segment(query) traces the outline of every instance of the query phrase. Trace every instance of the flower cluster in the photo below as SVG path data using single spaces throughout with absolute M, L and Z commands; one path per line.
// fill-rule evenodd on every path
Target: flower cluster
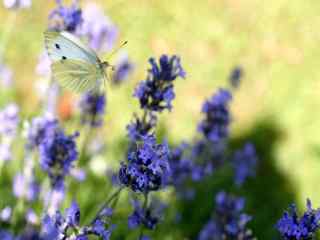
M 104 94 L 102 94 L 90 92 L 86 93 L 81 97 L 79 105 L 80 109 L 80 114 L 81 122 L 84 124 L 88 124 L 93 127 L 97 127 L 102 125 L 103 121 L 103 116 L 105 112 L 106 98 Z
M 228 149 L 225 141 L 229 135 L 229 126 L 230 120 L 229 103 L 232 97 L 230 91 L 223 89 L 221 89 L 203 104 L 202 111 L 204 114 L 204 118 L 198 126 L 198 129 L 203 136 L 195 141 L 188 144 L 183 144 L 175 149 L 171 155 L 170 164 L 172 167 L 172 179 L 171 183 L 174 185 L 179 196 L 189 200 L 194 198 L 196 193 L 194 189 L 189 186 L 188 182 L 199 183 L 209 176 L 218 169 L 226 164 L 228 158 L 227 153 Z M 240 160 L 234 161 L 235 170 L 235 174 L 237 174 L 237 179 L 243 176 L 243 180 L 249 175 L 254 174 L 254 169 L 250 169 L 251 165 L 245 170 L 245 164 Z M 246 170 L 249 172 L 244 172 Z
M 27 143 L 26 147 L 30 149 L 32 149 L 37 148 L 44 139 L 49 138 L 54 135 L 54 133 L 59 127 L 57 119 L 53 117 L 54 116 L 47 114 L 49 115 L 39 116 L 41 117 L 36 117 L 32 119 L 31 124 L 26 123 L 25 130 L 25 134 L 27 139 Z
M 119 58 L 115 65 L 116 66 L 112 76 L 112 83 L 116 85 L 118 85 L 125 81 L 133 70 L 133 65 L 126 54 L 122 54 Z
M 243 198 L 237 198 L 224 192 L 220 192 L 216 195 L 215 204 L 215 217 L 208 222 L 201 231 L 198 238 L 200 240 L 230 239 L 238 239 L 251 240 L 255 239 L 252 234 L 251 230 L 247 229 L 246 225 L 251 219 L 251 217 L 244 213 L 242 213 L 245 203 Z
M 185 153 L 186 149 L 190 146 L 186 143 L 182 143 L 177 147 L 172 150 L 170 155 L 170 159 L 169 161 L 172 174 L 171 175 L 172 179 L 174 179 L 174 183 L 178 185 L 184 183 L 187 178 L 191 175 L 195 167 L 193 162 L 190 158 L 185 156 Z
M 135 113 L 131 122 L 127 127 L 128 135 L 126 158 L 117 169 L 106 169 L 115 175 L 115 191 L 95 176 L 95 170 L 100 168 L 101 163 L 105 164 L 105 149 L 106 143 L 96 136 L 97 131 L 90 131 L 95 127 L 103 127 L 103 121 L 106 105 L 106 96 L 101 93 L 86 93 L 81 96 L 79 103 L 80 114 L 72 115 L 68 121 L 59 123 L 56 111 L 60 94 L 59 87 L 54 81 L 43 93 L 47 101 L 43 101 L 46 113 L 34 118 L 30 122 L 24 121 L 25 125 L 24 138 L 18 138 L 20 121 L 19 108 L 14 104 L 9 104 L 0 111 L 0 188 L 13 187 L 9 191 L 1 189 L 0 214 L 0 240 L 82 240 L 97 239 L 108 240 L 112 237 L 117 239 L 130 238 L 135 235 L 134 231 L 138 229 L 138 240 L 150 240 L 151 230 L 159 229 L 166 204 L 171 207 L 174 199 L 174 207 L 181 207 L 184 212 L 191 201 L 193 206 L 199 207 L 198 200 L 204 184 L 211 184 L 203 189 L 208 192 L 225 180 L 229 184 L 234 177 L 234 184 L 240 188 L 249 177 L 255 176 L 258 160 L 254 144 L 248 143 L 234 151 L 229 145 L 231 115 L 229 108 L 232 97 L 231 90 L 221 89 L 202 105 L 203 118 L 198 125 L 198 135 L 193 139 L 186 139 L 170 148 L 165 140 L 159 144 L 156 139 L 159 115 L 166 110 L 172 111 L 175 96 L 174 85 L 178 77 L 185 78 L 186 74 L 178 56 L 161 55 L 159 61 L 154 58 L 149 59 L 150 67 L 146 78 L 135 88 L 133 96 L 139 101 L 142 115 Z M 109 52 L 114 45 L 119 33 L 116 26 L 96 4 L 88 4 L 82 12 L 79 0 L 72 0 L 71 6 L 65 6 L 61 0 L 56 0 L 57 6 L 49 15 L 49 29 L 68 31 L 88 41 L 88 45 L 96 51 Z M 184 237 L 185 229 L 178 233 L 179 237 L 165 236 L 160 238 L 182 239 L 197 235 L 199 240 L 251 240 L 255 239 L 248 225 L 252 218 L 244 213 L 245 199 L 221 191 L 216 194 L 213 213 L 199 233 L 192 232 Z M 307 211 L 299 217 L 293 204 L 276 225 L 283 240 L 302 240 L 313 239 L 320 227 L 320 209 L 313 209 L 310 200 L 307 200 Z M 115 70 L 112 75 L 112 84 L 118 84 L 124 81 L 134 67 L 127 55 L 123 55 L 115 65 Z M 81 158 L 81 169 L 73 168 L 79 156 L 76 140 L 79 132 L 69 135 L 63 130 L 71 127 L 80 131 L 86 125 L 88 135 L 82 135 Z M 230 87 L 233 91 L 239 86 L 244 70 L 238 66 L 233 69 L 229 77 Z M 3 87 L 11 84 L 13 72 L 6 66 L 0 63 L 0 80 Z M 4 4 L 8 9 L 28 8 L 32 0 L 3 0 Z M 117 206 L 127 206 L 127 199 L 119 196 L 124 190 L 133 202 L 133 211 L 121 211 L 120 217 L 113 218 L 114 211 L 118 213 Z M 37 66 L 37 73 L 50 80 L 49 58 L 41 57 L 41 64 Z M 113 193 L 105 199 L 96 194 L 95 198 L 88 196 L 86 186 Z M 89 201 L 81 212 L 77 203 L 69 201 L 76 196 Z M 168 225 L 177 220 L 177 208 L 173 208 L 166 216 Z M 78 181 L 66 181 L 69 175 L 86 182 L 80 183 L 81 191 L 77 191 Z M 164 204 L 154 201 L 159 194 L 162 200 L 169 201 Z M 20 147 L 24 154 L 14 154 L 12 150 Z M 123 218 L 127 220 L 128 229 L 120 222 Z M 113 222 L 119 222 L 122 226 L 117 229 Z M 69 208 L 63 212 L 61 207 L 69 204 Z M 101 204 L 100 210 L 96 212 L 91 211 Z M 164 189 L 169 190 L 162 195 L 158 193 Z M 217 176 L 219 170 L 222 175 L 223 181 Z M 7 161 L 5 166 L 4 161 L 12 159 L 17 161 Z M 133 233 L 122 232 L 126 229 Z M 148 237 L 143 230 L 148 230 Z M 78 116 L 81 122 L 75 121 Z M 200 219 L 189 219 L 196 222 Z M 85 178 L 87 172 L 89 177 Z
M 13 193 L 15 197 L 25 199 L 28 201 L 34 201 L 38 196 L 40 189 L 39 185 L 36 181 L 32 176 L 26 176 L 20 173 L 18 173 L 15 177 L 13 183 Z
M 8 104 L 1 112 L 0 110 L 0 123 L 1 121 L 0 129 L 0 133 L 2 136 L 6 136 L 10 137 L 15 136 L 17 131 L 19 120 L 19 109 L 17 105 L 13 103 L 12 104 Z
M 277 222 L 277 228 L 284 240 L 304 240 L 313 239 L 317 230 L 320 228 L 320 209 L 313 209 L 311 205 L 311 201 L 307 198 L 307 210 L 300 218 L 297 213 L 297 210 L 294 204 L 291 205 L 288 212 L 285 212 L 281 219 Z
M 253 144 L 249 143 L 246 143 L 243 148 L 238 150 L 234 153 L 232 161 L 234 172 L 234 176 L 236 185 L 241 186 L 247 178 L 251 176 L 251 177 L 255 176 L 257 161 L 257 157 L 255 149 Z
M 41 142 L 39 146 L 40 160 L 40 165 L 43 170 L 48 173 L 52 183 L 52 185 L 59 184 L 63 179 L 65 175 L 69 174 L 71 168 L 73 163 L 78 157 L 78 152 L 76 146 L 75 139 L 78 135 L 78 133 L 69 136 L 65 135 L 64 131 L 58 128 L 54 131 L 53 135 L 48 136 L 44 138 Z
M 43 227 L 42 231 L 45 239 L 65 239 L 88 240 L 90 235 L 99 237 L 103 240 L 109 240 L 110 238 L 113 227 L 108 228 L 105 226 L 110 225 L 109 217 L 111 216 L 112 212 L 108 211 L 102 211 L 92 223 L 88 226 L 80 227 L 80 210 L 78 205 L 76 202 L 72 202 L 71 206 L 67 210 L 63 216 L 58 210 L 53 216 L 46 215 L 43 220 Z
M 104 14 L 102 10 L 95 4 L 91 3 L 86 6 L 83 12 L 83 23 L 79 32 L 80 35 L 84 36 L 88 39 L 88 43 L 91 48 L 97 51 L 105 52 L 111 50 L 117 38 L 118 34 L 118 30 L 108 17 Z
M 203 177 L 203 168 L 195 163 L 194 159 L 188 154 L 190 147 L 190 145 L 186 143 L 181 143 L 180 145 L 172 149 L 169 160 L 171 172 L 170 182 L 175 188 L 178 197 L 191 200 L 195 195 L 195 191 L 187 185 L 190 180 L 197 182 Z
M 199 131 L 210 141 L 214 143 L 221 141 L 228 137 L 229 133 L 230 114 L 229 111 L 229 103 L 232 98 L 231 93 L 227 90 L 221 88 L 218 92 L 205 102 L 202 108 L 202 112 L 205 114 L 205 118 L 199 125 Z
M 133 191 L 138 192 L 146 193 L 160 189 L 166 182 L 170 174 L 170 170 L 168 161 L 169 153 L 169 149 L 166 143 L 161 144 L 157 144 L 154 136 L 150 135 L 151 136 L 143 136 L 142 143 L 137 143 L 137 146 L 133 149 L 129 151 L 128 156 L 128 163 L 122 163 L 119 172 L 119 176 L 120 182 L 124 185 L 129 186 Z
M 13 79 L 13 73 L 11 69 L 7 66 L 3 64 L 0 63 L 0 85 L 4 88 L 9 88 L 7 87 L 11 86 Z
M 130 229 L 134 229 L 140 226 L 140 225 L 144 225 L 146 228 L 150 229 L 154 229 L 159 220 L 157 215 L 156 217 L 152 212 L 153 209 L 149 207 L 149 208 L 144 209 L 140 202 L 136 200 L 134 201 L 133 202 L 134 210 L 132 214 L 128 217 L 128 225 Z
M 12 103 L 10 104 L 9 104 L 0 111 L 0 164 L 2 160 L 3 161 L 8 161 L 12 159 L 12 154 L 11 150 L 12 144 L 14 140 L 18 129 L 18 125 L 20 120 L 19 115 L 19 109 L 17 105 L 13 103 Z
M 241 66 L 236 66 L 231 72 L 229 78 L 230 85 L 234 88 L 238 88 L 240 84 L 241 78 L 242 78 L 244 73 L 243 74 L 243 70 Z
M 165 109 L 171 109 L 172 107 L 171 103 L 175 96 L 173 89 L 173 81 L 178 77 L 185 78 L 185 72 L 182 67 L 180 63 L 180 58 L 176 56 L 170 57 L 166 55 L 161 55 L 158 67 L 155 59 L 151 58 L 149 62 L 151 65 L 151 69 L 148 70 L 148 76 L 146 80 L 141 82 L 135 90 L 134 96 L 139 99 L 141 108 L 151 111 L 162 111 Z
M 146 136 L 150 134 L 150 133 L 155 127 L 157 123 L 157 116 L 151 112 L 145 112 L 145 114 L 142 119 L 135 115 L 133 120 L 132 121 L 127 127 L 128 136 L 130 140 L 134 142 L 139 140 L 144 136 Z
M 82 19 L 82 12 L 80 8 L 77 0 L 73 1 L 72 5 L 70 7 L 64 6 L 63 7 L 62 0 L 56 0 L 58 7 L 53 10 L 49 16 L 49 28 L 54 30 L 63 31 L 63 30 L 71 32 L 75 32 L 81 24 L 83 20 Z

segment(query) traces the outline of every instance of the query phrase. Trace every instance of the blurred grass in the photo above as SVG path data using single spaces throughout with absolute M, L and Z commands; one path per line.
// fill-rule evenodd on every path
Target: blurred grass
M 320 32 L 314 28 L 320 24 L 320 3 L 315 0 L 306 1 L 294 0 L 272 0 L 268 1 L 248 0 L 202 0 L 197 2 L 190 0 L 134 0 L 126 1 L 122 0 L 104 1 L 97 1 L 120 29 L 120 40 L 129 40 L 127 48 L 130 57 L 136 64 L 136 70 L 129 83 L 108 93 L 108 108 L 105 120 L 106 126 L 101 136 L 105 137 L 108 143 L 107 162 L 116 166 L 121 156 L 121 151 L 126 133 L 125 126 L 130 120 L 133 112 L 138 109 L 137 101 L 132 99 L 133 89 L 137 82 L 145 78 L 147 66 L 147 59 L 151 56 L 158 56 L 163 53 L 176 54 L 180 55 L 187 74 L 187 79 L 176 81 L 176 97 L 173 112 L 161 114 L 161 126 L 171 127 L 166 133 L 172 143 L 192 137 L 196 130 L 196 124 L 200 117 L 200 108 L 204 98 L 208 97 L 220 86 L 225 86 L 230 69 L 235 65 L 240 64 L 245 68 L 245 77 L 239 91 L 235 93 L 232 109 L 234 113 L 233 134 L 241 136 L 251 129 L 262 119 L 270 117 L 283 134 L 282 138 L 273 146 L 275 157 L 274 168 L 285 176 L 295 191 L 295 200 L 303 206 L 307 197 L 311 198 L 315 206 L 320 206 L 320 193 L 318 189 L 320 162 L 319 148 L 320 144 L 319 124 L 320 120 L 319 105 L 320 74 L 318 70 L 320 50 L 319 46 Z M 46 28 L 48 12 L 54 7 L 54 1 L 34 0 L 32 10 L 19 11 L 6 51 L 5 60 L 14 70 L 17 90 L 15 95 L 24 110 L 23 114 L 27 116 L 40 109 L 33 109 L 37 101 L 33 86 L 37 78 L 34 73 L 38 56 L 43 48 L 43 32 Z M 0 40 L 10 11 L 0 8 Z M 8 101 L 8 97 L 1 97 L 1 103 Z M 271 187 L 265 191 L 276 191 L 276 186 Z

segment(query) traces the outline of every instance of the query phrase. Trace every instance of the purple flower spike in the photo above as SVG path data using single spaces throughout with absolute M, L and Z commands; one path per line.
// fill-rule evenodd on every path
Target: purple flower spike
M 133 70 L 133 65 L 131 61 L 129 59 L 127 55 L 127 54 L 122 53 L 124 54 L 121 54 L 118 60 L 115 65 L 115 70 L 112 77 L 112 83 L 118 85 L 124 82 L 128 78 L 130 74 Z
M 197 240 L 229 239 L 237 239 L 254 240 L 255 238 L 252 234 L 251 230 L 247 228 L 247 224 L 252 218 L 243 212 L 245 202 L 243 198 L 237 198 L 224 192 L 220 192 L 216 195 L 215 202 L 215 217 L 208 222 L 201 231 Z
M 52 186 L 54 186 L 57 184 L 61 184 L 65 176 L 69 174 L 74 161 L 78 158 L 78 152 L 76 146 L 75 138 L 80 134 L 76 132 L 74 135 L 67 136 L 61 128 L 56 128 L 52 135 L 46 136 L 41 142 L 39 146 L 40 160 L 40 164 L 43 170 L 48 173 L 51 180 Z
M 236 66 L 231 72 L 229 77 L 229 81 L 232 87 L 234 88 L 238 88 L 241 82 L 241 77 L 242 79 L 244 72 L 243 74 L 243 70 L 241 66 Z
M 300 217 L 298 216 L 296 206 L 293 204 L 290 206 L 289 211 L 286 211 L 278 222 L 276 227 L 280 233 L 284 240 L 306 240 L 313 239 L 317 230 L 320 228 L 320 209 L 312 209 L 311 202 L 308 198 L 307 200 L 307 209 L 305 213 Z
M 229 125 L 230 121 L 229 104 L 230 100 L 231 102 L 232 97 L 231 93 L 227 90 L 221 88 L 218 92 L 205 102 L 202 108 L 202 112 L 206 115 L 205 116 L 204 120 L 199 124 L 198 128 L 201 133 L 210 141 L 214 143 L 217 143 L 222 140 L 226 139 L 229 135 Z
M 66 214 L 66 220 L 68 225 L 73 226 L 78 226 L 80 221 L 80 210 L 78 205 L 74 200 L 71 204 L 71 206 L 67 209 Z
M 88 93 L 83 94 L 79 104 L 81 117 L 81 121 L 83 124 L 87 124 L 93 127 L 98 127 L 102 125 L 103 121 L 103 117 L 105 112 L 106 102 L 106 98 L 104 94 L 100 94 L 88 92 Z
M 148 70 L 148 75 L 147 80 L 143 81 L 137 86 L 135 90 L 134 97 L 139 99 L 141 108 L 152 111 L 157 111 L 161 112 L 165 109 L 172 110 L 172 105 L 171 103 L 175 96 L 173 89 L 173 81 L 178 77 L 185 78 L 185 72 L 182 67 L 180 62 L 180 58 L 174 55 L 175 56 L 170 57 L 166 55 L 161 55 L 158 66 L 156 59 L 152 58 L 148 61 L 151 65 L 151 69 Z
M 13 78 L 13 74 L 12 70 L 8 67 L 0 63 L 0 83 L 2 87 L 6 89 L 12 85 Z
M 83 23 L 80 30 L 80 35 L 84 36 L 88 38 L 90 47 L 97 51 L 106 52 L 112 49 L 116 39 L 118 35 L 118 31 L 114 24 L 110 20 L 97 5 L 93 4 L 89 4 L 84 8 L 83 15 Z
M 119 179 L 122 184 L 130 187 L 133 191 L 137 192 L 148 193 L 146 192 L 157 190 L 163 186 L 166 182 L 170 175 L 170 169 L 168 160 L 169 154 L 169 149 L 166 143 L 162 144 L 156 144 L 156 140 L 154 136 L 150 135 L 151 136 L 144 136 L 142 140 L 142 144 L 128 153 L 128 164 L 122 163 L 121 167 L 119 171 Z
M 236 185 L 241 186 L 248 177 L 252 177 L 255 176 L 257 161 L 257 157 L 256 153 L 255 148 L 251 143 L 248 143 L 244 145 L 243 149 L 237 150 L 234 154 L 232 159 L 232 163 L 234 171 L 235 177 L 234 176 Z
M 78 1 L 74 1 L 70 7 L 64 6 L 63 7 L 62 1 L 57 1 L 58 6 L 50 13 L 49 18 L 49 28 L 54 30 L 63 31 L 76 32 L 79 27 L 82 23 L 82 12 L 79 6 Z

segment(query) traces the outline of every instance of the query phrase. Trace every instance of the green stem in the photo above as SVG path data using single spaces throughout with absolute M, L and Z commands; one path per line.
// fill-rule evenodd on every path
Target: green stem
M 145 124 L 146 126 L 146 120 L 148 113 L 148 112 L 146 109 L 143 114 L 142 121 L 144 126 Z
M 106 208 L 108 207 L 112 200 L 113 200 L 117 197 L 118 197 L 121 192 L 123 188 L 124 187 L 120 187 L 117 191 L 112 194 L 100 208 L 97 212 L 96 215 L 96 216 L 92 222 L 93 222 L 98 218 L 100 213 Z
M 24 199 L 20 198 L 19 198 L 14 209 L 12 219 L 12 226 L 14 229 L 11 230 L 16 230 L 15 228 L 20 225 L 21 223 L 22 218 L 23 220 L 24 210 L 25 203 Z
M 0 176 L 3 176 L 3 171 L 4 161 L 2 160 L 0 160 Z

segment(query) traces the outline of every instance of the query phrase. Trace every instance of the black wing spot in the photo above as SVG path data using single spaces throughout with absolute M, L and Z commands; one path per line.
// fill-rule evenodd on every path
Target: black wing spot
M 66 60 L 67 58 L 68 57 L 62 56 L 62 60 Z
M 60 45 L 56 43 L 55 45 L 56 49 L 60 49 Z

